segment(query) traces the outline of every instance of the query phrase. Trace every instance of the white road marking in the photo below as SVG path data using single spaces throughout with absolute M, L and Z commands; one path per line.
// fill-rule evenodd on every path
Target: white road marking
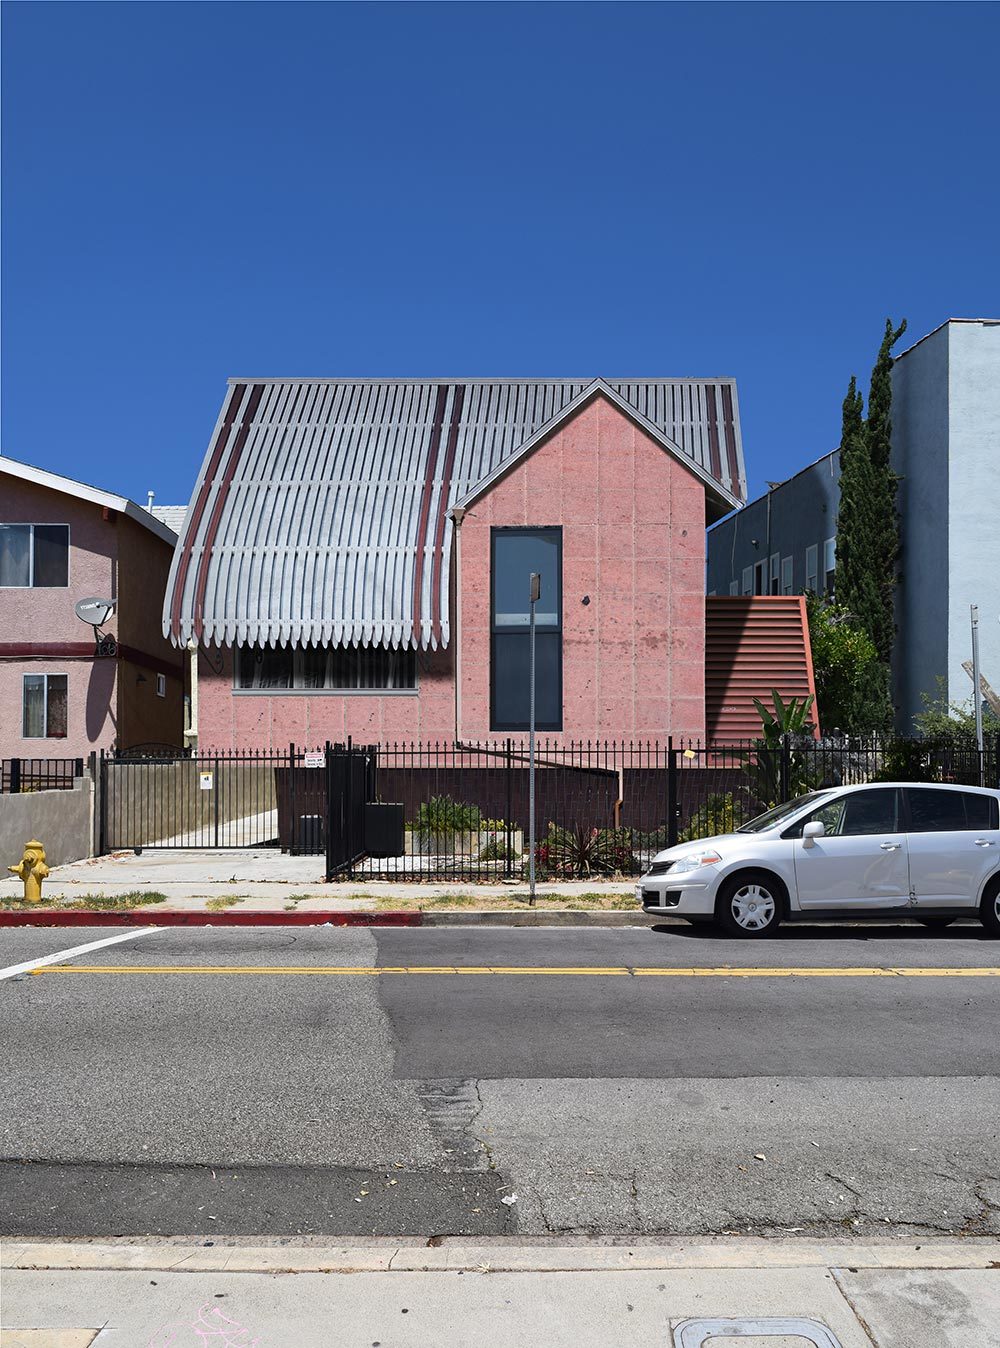
M 24 974 L 43 966 L 60 962 L 91 951 L 117 943 L 155 933 L 165 929 L 160 927 L 151 927 L 132 930 L 26 962 L 0 970 L 0 981 Z

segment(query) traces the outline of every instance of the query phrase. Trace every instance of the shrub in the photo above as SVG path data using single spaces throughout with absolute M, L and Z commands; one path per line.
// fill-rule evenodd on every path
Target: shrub
M 552 874 L 568 878 L 586 878 L 590 876 L 632 872 L 638 868 L 632 849 L 631 832 L 626 829 L 611 830 L 577 825 L 567 828 L 550 825 L 548 833 L 536 850 L 536 866 Z
M 678 834 L 678 842 L 688 842 L 716 835 L 734 832 L 743 819 L 742 803 L 731 793 L 716 793 L 707 797 L 691 817 L 685 829 Z
M 517 860 L 520 854 L 512 847 L 508 849 L 504 841 L 492 837 L 483 847 L 479 854 L 478 861 L 503 862 L 509 860 Z
M 478 831 L 480 827 L 481 813 L 478 806 L 455 801 L 451 796 L 435 796 L 429 801 L 421 803 L 413 827 L 422 835 L 427 836 Z

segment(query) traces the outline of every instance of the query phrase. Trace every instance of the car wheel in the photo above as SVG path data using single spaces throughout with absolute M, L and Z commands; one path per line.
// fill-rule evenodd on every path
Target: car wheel
M 988 933 L 995 938 L 1000 938 L 1000 884 L 994 884 L 988 891 L 982 902 L 980 916 L 983 925 Z
M 942 929 L 951 925 L 957 918 L 950 916 L 928 916 L 917 919 L 919 923 L 930 929 Z
M 784 900 L 784 891 L 774 877 L 762 872 L 745 872 L 724 882 L 717 901 L 716 918 L 719 924 L 728 934 L 744 938 L 759 938 L 773 935 L 780 924 Z

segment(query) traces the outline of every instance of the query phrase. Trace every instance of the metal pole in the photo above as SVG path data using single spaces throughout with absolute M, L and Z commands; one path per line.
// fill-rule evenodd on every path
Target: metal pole
M 985 785 L 984 762 L 984 748 L 983 733 L 981 679 L 979 648 L 979 629 L 978 606 L 973 604 L 970 611 L 971 622 L 975 723 L 979 768 L 979 786 Z
M 535 640 L 536 604 L 540 594 L 540 575 L 532 572 L 530 580 L 529 659 L 529 852 L 529 904 L 534 907 L 536 900 L 536 863 L 535 774 Z

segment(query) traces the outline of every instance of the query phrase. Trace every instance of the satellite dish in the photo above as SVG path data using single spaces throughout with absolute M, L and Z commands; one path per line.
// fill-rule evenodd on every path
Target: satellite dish
M 76 615 L 84 622 L 96 628 L 101 626 L 107 622 L 115 612 L 117 600 L 95 597 L 88 597 L 80 600 L 74 605 Z

